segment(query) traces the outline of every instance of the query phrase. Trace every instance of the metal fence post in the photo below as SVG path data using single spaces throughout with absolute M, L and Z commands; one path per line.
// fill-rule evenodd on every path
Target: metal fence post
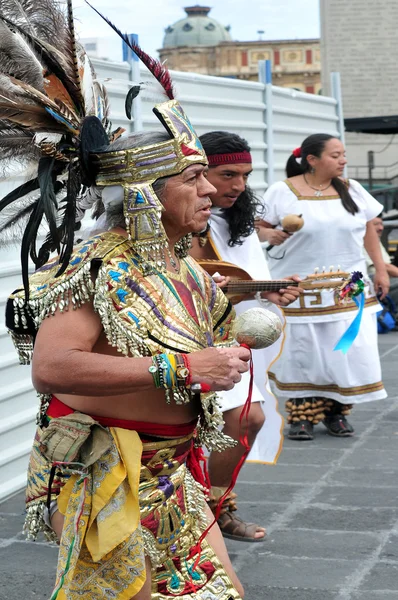
M 267 167 L 267 183 L 269 187 L 275 181 L 274 162 L 273 124 L 273 114 L 272 105 L 273 101 L 272 92 L 272 79 L 271 60 L 262 60 L 258 62 L 259 68 L 259 81 L 264 84 L 264 97 L 266 109 L 265 110 L 265 122 L 266 128 L 265 135 L 266 147 L 265 156 Z
M 374 166 L 374 151 L 370 150 L 369 152 L 368 150 L 368 184 L 369 190 L 373 190 L 373 176 L 372 174 Z
M 343 112 L 342 98 L 341 85 L 341 78 L 339 72 L 331 72 L 331 88 L 332 96 L 336 101 L 336 112 L 338 119 L 337 127 L 340 134 L 340 139 L 345 147 L 345 132 Z M 347 177 L 347 166 L 345 166 L 344 172 L 344 176 Z

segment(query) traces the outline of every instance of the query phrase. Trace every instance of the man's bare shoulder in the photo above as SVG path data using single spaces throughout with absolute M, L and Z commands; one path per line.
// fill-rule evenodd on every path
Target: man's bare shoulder
M 92 264 L 95 260 L 99 261 L 104 260 L 109 253 L 126 241 L 125 237 L 107 232 L 83 241 L 75 247 L 68 265 L 63 273 L 59 275 L 59 256 L 54 257 L 32 274 L 29 280 L 29 301 L 33 304 L 41 301 L 40 299 L 50 294 L 55 296 L 63 290 L 71 288 L 82 279 L 86 279 L 86 284 L 88 284 L 89 275 Z M 19 289 L 10 296 L 15 297 L 24 298 L 24 291 Z

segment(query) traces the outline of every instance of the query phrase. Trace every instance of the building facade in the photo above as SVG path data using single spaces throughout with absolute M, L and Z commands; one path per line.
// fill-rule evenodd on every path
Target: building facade
M 166 61 L 168 68 L 179 71 L 194 72 L 210 75 L 258 81 L 258 60 L 271 60 L 273 76 L 275 85 L 291 88 L 310 93 L 319 93 L 321 89 L 320 61 L 320 43 L 318 39 L 268 41 L 262 40 L 245 42 L 233 41 L 229 29 L 208 16 L 210 7 L 195 6 L 185 8 L 187 17 L 166 28 L 162 49 L 158 50 L 161 61 Z
M 398 53 L 398 0 L 320 0 L 321 16 L 321 44 L 322 88 L 326 96 L 330 93 L 330 73 L 339 71 L 341 78 L 344 117 L 351 118 L 398 115 L 398 79 L 397 75 Z M 398 175 L 398 141 L 389 135 L 346 133 L 347 156 L 352 166 L 349 170 L 350 176 L 362 179 L 366 178 L 367 152 L 372 149 L 375 153 L 375 177 L 379 179 L 388 179 Z

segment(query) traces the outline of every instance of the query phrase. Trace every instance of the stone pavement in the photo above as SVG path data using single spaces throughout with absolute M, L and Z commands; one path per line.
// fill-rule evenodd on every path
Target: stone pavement
M 398 600 L 398 390 L 398 332 L 379 337 L 384 381 L 390 397 L 385 401 L 357 406 L 351 419 L 356 429 L 356 437 L 348 439 L 337 439 L 327 435 L 322 425 L 318 426 L 315 442 L 295 442 L 286 440 L 277 467 L 252 464 L 244 466 L 237 488 L 240 512 L 246 519 L 266 525 L 268 532 L 266 542 L 253 544 L 227 541 L 233 563 L 246 590 L 245 600 Z M 48 600 L 52 588 L 57 550 L 41 542 L 25 542 L 20 532 L 22 524 L 23 495 L 19 494 L 0 505 L 0 600 Z

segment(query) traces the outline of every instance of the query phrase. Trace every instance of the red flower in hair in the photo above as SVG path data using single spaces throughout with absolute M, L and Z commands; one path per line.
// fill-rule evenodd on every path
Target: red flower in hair
M 292 153 L 296 159 L 301 157 L 301 147 L 297 147 L 299 148 L 294 149 Z

